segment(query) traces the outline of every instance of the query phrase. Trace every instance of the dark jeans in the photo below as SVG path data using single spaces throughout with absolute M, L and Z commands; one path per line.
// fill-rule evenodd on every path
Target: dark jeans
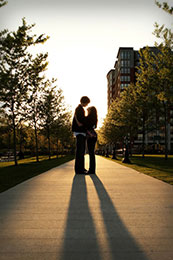
M 96 164 L 95 161 L 95 146 L 97 139 L 98 138 L 90 138 L 88 139 L 87 140 L 87 144 L 89 155 L 89 161 L 90 159 L 89 164 L 89 172 L 94 173 L 95 173 Z
M 80 134 L 79 133 L 76 137 L 76 149 L 75 166 L 75 173 L 83 173 L 84 171 L 84 159 L 85 151 L 86 141 L 86 137 Z

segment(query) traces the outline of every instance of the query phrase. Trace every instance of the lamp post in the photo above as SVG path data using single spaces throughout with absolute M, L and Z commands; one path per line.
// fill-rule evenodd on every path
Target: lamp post
M 125 156 L 122 161 L 124 163 L 132 164 L 131 163 L 131 162 L 129 158 L 129 153 L 128 142 L 128 138 L 126 135 L 125 140 L 125 149 L 126 147 L 125 152 Z

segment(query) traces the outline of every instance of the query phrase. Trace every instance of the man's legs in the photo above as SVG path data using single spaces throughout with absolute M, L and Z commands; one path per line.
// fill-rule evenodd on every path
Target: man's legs
M 84 173 L 84 161 L 85 149 L 86 137 L 80 134 L 79 133 L 76 137 L 76 150 L 75 167 L 75 173 L 80 174 L 80 173 Z

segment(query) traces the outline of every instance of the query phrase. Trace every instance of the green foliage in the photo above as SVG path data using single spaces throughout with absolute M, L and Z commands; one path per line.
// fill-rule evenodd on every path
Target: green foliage
M 106 144 L 107 143 L 112 143 L 123 142 L 124 138 L 128 135 L 130 135 L 130 139 L 131 138 L 135 136 L 137 132 L 137 128 L 136 126 L 138 123 L 140 116 L 139 112 L 136 106 L 137 95 L 136 86 L 132 84 L 129 87 L 124 90 L 121 94 L 121 99 L 117 98 L 111 105 L 109 109 L 108 113 L 103 123 L 103 125 L 99 131 L 99 137 L 100 143 Z
M 62 148 L 69 146 L 69 144 L 73 146 L 73 139 L 71 131 L 71 115 L 65 106 L 62 90 L 57 88 L 55 79 L 49 80 L 46 79 L 44 73 L 48 65 L 47 59 L 48 55 L 47 53 L 43 54 L 41 53 L 34 56 L 28 51 L 29 47 L 40 43 L 44 43 L 48 38 L 47 36 L 41 35 L 40 36 L 32 35 L 32 29 L 35 25 L 27 25 L 24 18 L 22 25 L 18 28 L 17 32 L 12 32 L 4 31 L 0 37 L 0 49 L 1 53 L 0 68 L 0 94 L 1 106 L 0 111 L 2 118 L 6 118 L 8 122 L 4 121 L 5 125 L 0 125 L 0 129 L 3 133 L 3 136 L 0 140 L 4 148 L 11 149 L 12 144 L 14 147 L 15 164 L 17 165 L 17 150 L 30 150 L 31 154 L 35 153 L 37 161 L 39 161 L 39 149 L 43 149 L 45 153 L 45 136 L 48 140 L 49 154 L 51 154 L 51 145 L 54 150 L 54 146 L 58 145 Z M 13 138 L 11 141 L 11 132 L 13 132 Z M 5 130 L 9 133 L 4 133 Z
M 17 115 L 22 103 L 26 96 L 28 88 L 28 82 L 29 78 L 28 69 L 28 65 L 30 61 L 31 55 L 27 51 L 29 46 L 44 42 L 48 39 L 41 34 L 38 38 L 34 35 L 30 35 L 30 32 L 34 25 L 28 26 L 26 23 L 25 19 L 23 19 L 23 24 L 18 28 L 17 32 L 8 33 L 8 31 L 4 36 L 0 38 L 0 50 L 1 54 L 0 69 L 0 82 L 1 80 L 0 95 L 1 99 L 3 102 L 3 108 L 7 109 L 9 113 L 13 111 L 16 115 L 15 118 L 17 121 Z
M 168 2 L 164 2 L 161 4 L 160 2 L 156 1 L 155 0 L 156 5 L 160 8 L 161 8 L 165 11 L 170 14 L 173 14 L 173 7 L 168 7 L 170 6 L 166 3 Z
M 4 0 L 0 0 L 0 8 L 8 3 L 8 2 Z
M 22 26 L 20 26 L 16 32 L 9 32 L 7 31 L 2 34 L 0 38 L 0 51 L 1 55 L 0 64 L 0 91 L 1 109 L 7 114 L 10 121 L 12 122 L 13 134 L 14 153 L 15 163 L 17 166 L 16 149 L 16 128 L 19 123 L 22 119 L 23 111 L 23 106 L 27 98 L 30 77 L 28 72 L 30 61 L 32 56 L 27 51 L 29 47 L 40 43 L 44 43 L 48 38 L 43 35 L 38 36 L 30 34 L 31 30 L 35 25 L 27 25 L 24 18 L 22 21 Z
M 29 79 L 28 84 L 28 96 L 26 102 L 26 106 L 24 112 L 28 115 L 24 118 L 29 121 L 31 126 L 34 128 L 35 138 L 35 142 L 36 158 L 38 162 L 39 160 L 38 135 L 38 130 L 40 123 L 40 118 L 42 101 L 41 100 L 42 93 L 44 89 L 44 81 L 45 77 L 43 73 L 46 69 L 48 64 L 47 60 L 48 54 L 44 54 L 40 53 L 39 55 L 38 53 L 34 59 L 31 55 L 30 58 L 30 62 L 28 70 Z
M 140 65 L 138 69 L 137 78 L 138 95 L 141 101 L 140 103 L 141 111 L 143 111 L 143 136 L 147 132 L 147 128 L 150 132 L 155 129 L 160 129 L 160 127 L 164 128 L 165 134 L 165 158 L 167 158 L 167 141 L 168 137 L 167 130 L 167 126 L 169 123 L 169 114 L 171 107 L 173 103 L 173 68 L 173 35 L 171 29 L 165 28 L 165 25 L 159 26 L 156 22 L 155 27 L 154 35 L 161 40 L 161 43 L 155 43 L 155 48 L 147 47 L 140 50 L 140 59 L 139 61 Z M 162 7 L 157 1 L 157 5 L 169 13 L 172 14 L 171 8 L 164 2 Z M 159 120 L 160 117 L 165 119 L 163 120 Z M 150 125 L 154 126 L 152 129 Z
M 54 79 L 50 80 L 52 81 L 48 80 L 44 83 L 44 88 L 42 94 L 41 114 L 42 119 L 41 122 L 42 126 L 45 130 L 47 134 L 51 131 L 51 127 L 55 120 L 60 120 L 61 117 L 65 111 L 64 102 L 63 104 L 64 99 L 61 88 L 59 90 L 55 84 L 54 86 L 55 81 Z
M 156 46 L 160 45 L 171 49 L 172 51 L 173 49 L 173 34 L 171 30 L 171 29 L 165 27 L 165 25 L 161 25 L 161 26 L 157 23 L 155 23 L 155 29 L 153 33 L 156 37 L 162 41 L 160 44 L 156 43 Z M 169 7 L 169 5 L 165 2 L 162 4 L 161 4 L 157 1 L 155 1 L 158 7 L 161 8 L 168 13 L 168 14 L 173 15 L 173 7 Z
M 48 141 L 48 145 L 49 155 L 51 158 L 51 145 L 52 141 L 56 146 L 57 154 L 58 152 L 58 147 L 61 141 L 61 145 L 65 147 L 66 146 L 70 143 L 72 139 L 71 126 L 71 114 L 66 108 L 64 101 L 64 97 L 61 89 L 58 89 L 56 85 L 55 84 L 56 80 L 52 79 L 51 81 L 47 80 L 44 84 L 44 88 L 42 92 L 41 111 L 40 116 L 40 121 L 42 130 L 41 131 L 43 135 L 45 135 Z

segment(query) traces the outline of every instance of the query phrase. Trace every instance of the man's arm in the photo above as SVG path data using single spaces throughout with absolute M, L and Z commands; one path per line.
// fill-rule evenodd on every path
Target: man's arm
M 77 123 L 79 127 L 84 125 L 78 121 L 76 114 L 74 115 L 76 116 L 74 116 Z
M 75 119 L 77 119 L 80 124 L 84 125 L 85 123 L 85 116 L 83 108 L 80 106 L 78 106 L 75 111 Z

